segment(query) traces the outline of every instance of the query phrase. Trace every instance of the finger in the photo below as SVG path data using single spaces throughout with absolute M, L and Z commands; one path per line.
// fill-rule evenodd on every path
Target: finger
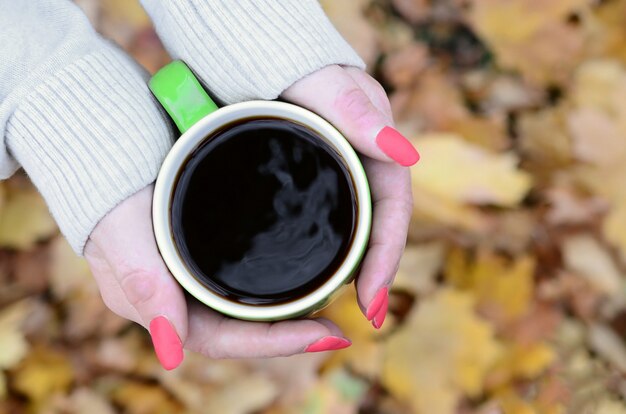
M 356 283 L 359 303 L 363 312 L 376 328 L 380 328 L 386 315 L 388 300 L 388 290 L 397 271 L 402 253 L 406 243 L 408 227 L 412 212 L 412 199 L 410 181 L 410 172 L 406 169 L 390 164 L 382 163 L 371 159 L 364 162 L 369 173 L 373 197 L 373 221 L 369 247 Z
M 128 306 L 136 312 L 137 319 L 134 320 L 149 329 L 157 356 L 165 369 L 172 369 L 179 365 L 183 358 L 182 345 L 187 337 L 187 310 L 185 298 L 182 290 L 163 262 L 154 239 L 150 217 L 151 203 L 151 189 L 141 191 L 116 207 L 113 214 L 104 217 L 92 236 L 98 248 L 106 253 L 106 259 L 115 280 L 121 289 Z M 98 228 L 103 228 L 107 235 L 98 234 Z M 104 242 L 108 245 L 97 245 Z
M 409 166 L 415 164 L 420 156 L 410 142 L 392 127 L 393 121 L 376 107 L 365 92 L 353 78 L 341 67 L 334 65 L 320 70 L 298 81 L 281 95 L 288 100 L 313 111 L 326 119 L 341 131 L 355 148 L 364 155 L 385 162 L 394 161 L 403 166 Z
M 189 320 L 190 335 L 186 343 L 187 348 L 216 359 L 229 358 L 253 358 L 287 356 L 307 352 L 316 352 L 342 349 L 349 346 L 352 342 L 345 338 L 338 327 L 328 320 L 318 319 L 291 320 L 271 323 L 249 322 L 228 318 L 213 311 L 198 303 L 189 304 L 190 309 Z
M 378 110 L 384 114 L 387 118 L 393 122 L 393 118 L 390 101 L 389 100 L 385 90 L 379 82 L 362 70 L 355 67 L 346 67 L 345 70 L 361 88 L 366 93 L 370 100 Z

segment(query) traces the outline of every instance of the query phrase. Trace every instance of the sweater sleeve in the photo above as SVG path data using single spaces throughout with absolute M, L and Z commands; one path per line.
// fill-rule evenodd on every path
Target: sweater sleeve
M 296 81 L 309 74 L 328 65 L 337 64 L 364 68 L 364 63 L 328 20 L 317 0 L 141 0 L 144 7 L 152 18 L 158 33 L 169 53 L 175 58 L 182 59 L 192 68 L 216 98 L 227 104 L 254 99 L 274 99 Z
M 21 165 L 42 194 L 61 230 L 77 253 L 82 253 L 85 242 L 98 221 L 117 204 L 153 181 L 173 139 L 173 133 L 146 86 L 147 74 L 132 60 L 116 47 L 99 36 L 79 9 L 69 0 L 0 0 L 0 137 L 0 178 L 7 178 Z

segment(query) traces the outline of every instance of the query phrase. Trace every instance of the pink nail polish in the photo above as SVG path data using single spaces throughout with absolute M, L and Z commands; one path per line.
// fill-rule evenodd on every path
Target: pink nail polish
M 378 134 L 375 140 L 379 148 L 388 156 L 401 165 L 406 167 L 411 166 L 418 162 L 420 158 L 420 155 L 408 139 L 407 139 L 395 129 L 391 127 L 384 127 Z
M 171 370 L 180 365 L 184 357 L 182 343 L 173 327 L 167 318 L 163 316 L 159 316 L 150 321 L 149 330 L 151 335 L 154 348 L 158 359 L 162 366 L 167 370 Z
M 376 329 L 380 329 L 382 326 L 386 317 L 387 312 L 388 308 L 388 296 L 386 296 L 384 300 L 382 305 L 376 315 L 372 320 L 372 324 Z
M 371 302 L 366 312 L 366 316 L 367 320 L 371 321 L 381 308 L 383 304 L 383 301 L 387 298 L 388 294 L 388 287 L 384 287 L 379 289 L 374 298 Z
M 349 347 L 352 343 L 350 341 L 344 338 L 333 336 L 326 336 L 316 341 L 305 348 L 305 352 L 319 352 L 335 350 L 343 349 Z

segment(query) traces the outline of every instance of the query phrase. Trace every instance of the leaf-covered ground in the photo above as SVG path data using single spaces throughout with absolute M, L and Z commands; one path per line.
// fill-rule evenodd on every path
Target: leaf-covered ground
M 214 361 L 189 353 L 181 369 L 165 373 L 156 362 L 147 333 L 105 309 L 84 262 L 75 257 L 56 229 L 41 199 L 22 175 L 0 185 L 0 413 L 264 413 L 558 414 L 626 414 L 626 0 L 323 0 L 323 4 L 335 24 L 359 52 L 390 95 L 399 129 L 414 141 L 423 159 L 413 170 L 415 205 L 408 245 L 390 299 L 390 316 L 381 332 L 375 332 L 358 311 L 352 291 L 345 294 L 323 313 L 337 321 L 354 344 L 345 351 L 272 360 Z M 168 61 L 144 13 L 130 0 L 79 0 L 92 22 L 153 72 Z

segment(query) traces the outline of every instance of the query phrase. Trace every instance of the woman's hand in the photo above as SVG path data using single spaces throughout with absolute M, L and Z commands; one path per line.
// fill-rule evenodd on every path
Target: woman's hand
M 125 200 L 100 221 L 92 233 L 85 249 L 85 254 L 107 306 L 118 315 L 134 321 L 149 329 L 159 361 L 167 369 L 174 369 L 183 360 L 183 347 L 214 358 L 271 357 L 339 349 L 351 345 L 337 326 L 325 319 L 292 320 L 274 323 L 247 322 L 228 318 L 197 302 L 187 303 L 182 289 L 169 272 L 158 251 L 153 233 L 151 218 L 152 185 Z M 374 218 L 370 245 L 357 281 L 359 304 L 367 318 L 379 329 L 386 315 L 388 289 L 394 277 L 405 243 L 412 203 L 409 171 L 405 167 L 418 161 L 418 155 L 409 142 L 394 130 L 388 99 L 378 83 L 359 69 L 329 66 L 301 80 L 284 92 L 283 98 L 319 113 L 341 130 L 357 150 L 364 155 L 363 160 L 370 181 L 374 205 Z
M 275 323 L 246 322 L 226 317 L 199 303 L 187 303 L 182 289 L 168 270 L 159 253 L 153 233 L 151 218 L 152 186 L 149 186 L 124 201 L 103 218 L 92 233 L 85 249 L 85 254 L 107 307 L 120 316 L 132 320 L 149 329 L 157 357 L 165 369 L 172 369 L 178 366 L 183 358 L 183 347 L 213 358 L 271 357 L 344 348 L 350 345 L 337 326 L 325 319 L 294 320 Z
M 345 68 L 333 65 L 320 70 L 294 84 L 281 95 L 285 99 L 319 114 L 340 130 L 360 154 L 370 183 L 374 211 L 371 238 L 361 271 L 356 282 L 359 304 L 364 314 L 377 329 L 381 327 L 386 315 L 388 300 L 388 290 L 397 271 L 400 258 L 404 249 L 412 210 L 412 197 L 409 170 L 405 167 L 415 164 L 419 159 L 419 155 L 410 142 L 395 130 L 389 101 L 384 90 L 379 83 L 363 71 L 353 67 Z

